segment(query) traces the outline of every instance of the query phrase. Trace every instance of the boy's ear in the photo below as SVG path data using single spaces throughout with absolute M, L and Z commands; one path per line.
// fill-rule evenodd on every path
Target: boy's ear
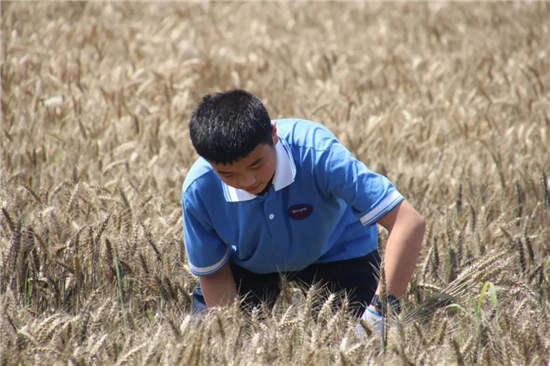
M 273 145 L 276 145 L 278 141 L 278 138 L 276 126 L 276 122 L 272 122 L 272 131 Z

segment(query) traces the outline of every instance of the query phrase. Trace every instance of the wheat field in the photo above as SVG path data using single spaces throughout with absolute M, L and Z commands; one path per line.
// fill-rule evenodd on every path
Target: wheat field
M 123 3 L 1 2 L 1 272 L 1 365 L 546 365 L 550 357 L 550 67 L 550 2 L 446 3 Z M 196 318 L 190 317 L 190 294 L 197 280 L 188 270 L 182 236 L 181 185 L 195 157 L 186 128 L 192 111 L 203 95 L 233 88 L 247 89 L 263 100 L 272 118 L 301 117 L 327 125 L 351 151 L 371 169 L 386 175 L 427 220 L 428 230 L 415 274 L 403 302 L 403 316 L 394 320 L 383 338 L 355 336 L 355 323 L 344 306 L 333 307 L 334 298 L 316 287 L 304 294 L 292 283 L 286 285 L 272 312 L 262 307 L 246 317 L 235 307 Z M 380 251 L 384 249 L 386 233 L 380 230 Z

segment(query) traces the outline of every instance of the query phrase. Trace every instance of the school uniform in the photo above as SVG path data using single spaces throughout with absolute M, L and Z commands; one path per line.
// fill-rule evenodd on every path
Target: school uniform
M 197 276 L 208 276 L 218 271 L 229 261 L 240 294 L 252 293 L 248 297 L 248 304 L 257 304 L 261 299 L 272 303 L 279 293 L 280 273 L 309 285 L 318 280 L 330 283 L 337 289 L 345 289 L 354 293 L 353 300 L 363 309 L 372 297 L 377 285 L 374 268 L 378 268 L 380 259 L 377 252 L 378 239 L 376 221 L 388 212 L 404 199 L 387 178 L 371 171 L 347 150 L 326 127 L 315 122 L 295 118 L 277 120 L 276 168 L 271 186 L 264 194 L 256 195 L 224 184 L 206 160 L 200 157 L 189 170 L 182 189 L 184 240 L 190 271 Z M 206 309 L 199 285 L 193 295 L 193 312 Z

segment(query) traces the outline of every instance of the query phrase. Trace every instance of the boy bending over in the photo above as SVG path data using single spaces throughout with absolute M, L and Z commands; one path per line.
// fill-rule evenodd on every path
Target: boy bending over
M 280 291 L 280 274 L 308 285 L 321 281 L 333 289 L 347 291 L 356 314 L 376 324 L 382 316 L 376 273 L 379 264 L 377 224 L 383 225 L 389 232 L 384 261 L 388 302 L 395 311 L 399 311 L 399 298 L 404 294 L 415 267 L 425 231 L 425 221 L 384 176 L 372 172 L 346 149 L 327 128 L 318 123 L 296 118 L 271 120 L 265 107 L 257 97 L 243 90 L 235 90 L 204 97 L 193 113 L 189 127 L 192 143 L 200 157 L 189 170 L 182 188 L 185 245 L 191 272 L 200 278 L 193 294 L 193 313 L 209 308 L 229 305 L 240 295 L 245 296 L 244 304 L 255 306 L 263 300 L 272 306 Z

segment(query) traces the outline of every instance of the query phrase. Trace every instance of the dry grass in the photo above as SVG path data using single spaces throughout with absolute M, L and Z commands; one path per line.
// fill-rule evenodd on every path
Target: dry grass
M 409 365 L 543 365 L 550 356 L 549 320 L 550 242 L 550 124 L 549 3 L 265 3 L 169 4 L 123 3 L 2 3 L 1 119 L 1 365 L 55 364 L 322 365 L 396 364 Z M 264 100 L 273 118 L 296 116 L 319 121 L 333 129 L 345 144 L 372 169 L 386 174 L 429 222 L 429 230 L 414 279 L 407 294 L 404 317 L 389 332 L 384 353 L 377 339 L 356 340 L 353 322 L 343 308 L 335 311 L 315 290 L 306 297 L 285 289 L 272 314 L 261 309 L 247 320 L 234 308 L 196 320 L 189 318 L 190 293 L 197 280 L 190 274 L 182 249 L 180 186 L 195 156 L 186 131 L 190 113 L 203 94 L 235 87 L 248 89 Z M 489 293 L 480 301 L 482 286 L 489 280 Z M 63 102 L 49 99 L 64 94 Z

